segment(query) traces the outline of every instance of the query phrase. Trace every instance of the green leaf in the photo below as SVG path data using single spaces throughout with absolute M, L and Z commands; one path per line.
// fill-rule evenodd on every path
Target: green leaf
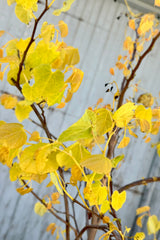
M 65 153 L 63 152 L 59 152 L 56 157 L 57 161 L 59 166 L 62 167 L 71 168 L 74 164 L 75 166 L 75 162 L 74 162 L 73 158 L 75 159 L 79 164 L 82 160 L 83 159 L 90 156 L 91 155 L 90 152 L 85 149 L 80 143 L 77 142 L 75 143 L 69 147 L 65 149 L 66 153 Z M 67 154 L 68 152 L 71 156 L 68 155 L 68 154 Z M 73 157 L 72 159 L 71 155 L 72 157 L 73 155 Z
M 74 2 L 76 0 L 67 0 L 63 2 L 63 7 L 60 9 L 55 10 L 53 13 L 53 15 L 59 16 L 62 12 L 64 12 L 68 11 L 71 7 L 71 6 Z
M 57 103 L 60 103 L 64 93 L 64 74 L 58 70 L 54 72 L 51 71 L 51 67 L 50 66 L 45 64 L 46 65 L 41 65 L 34 70 L 35 83 L 32 87 L 27 83 L 23 85 L 22 91 L 26 99 L 31 102 L 34 102 L 38 103 L 44 100 L 47 102 L 48 106 L 51 106 Z
M 6 123 L 0 126 L 0 144 L 6 146 L 7 146 L 11 149 L 18 148 L 22 147 L 26 142 L 27 138 L 27 136 L 23 128 L 23 125 L 22 125 L 18 123 Z
M 90 155 L 92 156 L 88 158 L 81 162 L 81 166 L 86 167 L 94 172 L 101 174 L 106 174 L 107 176 L 110 172 L 112 168 L 112 164 L 110 159 L 107 158 L 101 154 L 97 154 L 95 155 Z
M 59 141 L 63 142 L 70 141 L 74 141 L 80 139 L 92 138 L 93 137 L 92 130 L 92 124 L 94 124 L 95 120 L 96 120 L 94 112 L 90 110 L 86 110 L 84 115 L 83 115 L 81 119 L 80 119 L 66 130 L 63 132 L 62 133 L 58 139 Z
M 111 160 L 113 167 L 114 168 L 116 168 L 119 162 L 123 160 L 124 158 L 124 154 L 119 156 L 118 156 L 112 159 Z

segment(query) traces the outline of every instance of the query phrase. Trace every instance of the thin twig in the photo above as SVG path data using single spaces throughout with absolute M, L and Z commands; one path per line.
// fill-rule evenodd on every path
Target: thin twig
M 118 189 L 119 193 L 124 192 L 122 191 L 128 190 L 133 187 L 135 187 L 141 185 L 147 185 L 149 183 L 160 182 L 160 177 L 152 177 L 150 178 L 146 178 L 132 182 Z
M 65 225 L 69 224 L 69 226 L 75 233 L 75 237 L 77 235 L 77 231 L 76 230 L 71 224 L 66 222 L 65 220 L 55 213 L 53 209 L 47 209 L 48 211 L 59 220 L 65 224 Z M 39 201 L 42 203 L 40 204 L 42 204 L 47 208 L 47 204 L 32 190 L 31 192 L 34 197 Z M 29 189 L 30 188 L 23 179 L 22 181 L 25 186 L 25 187 Z

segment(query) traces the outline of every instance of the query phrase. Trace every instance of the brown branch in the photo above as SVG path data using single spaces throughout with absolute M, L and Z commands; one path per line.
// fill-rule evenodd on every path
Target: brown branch
M 19 65 L 19 69 L 17 75 L 17 81 L 16 81 L 19 86 L 20 82 L 20 77 L 22 70 L 22 66 L 23 68 L 24 62 L 25 60 L 29 49 L 32 44 L 35 40 L 34 38 L 37 27 L 37 26 L 39 22 L 43 16 L 48 10 L 49 9 L 48 4 L 48 0 L 46 0 L 45 7 L 41 14 L 40 15 L 36 20 L 35 18 L 35 21 L 32 33 L 31 38 L 23 54 L 22 59 Z
M 120 193 L 133 187 L 135 187 L 141 185 L 147 185 L 149 183 L 160 182 L 160 177 L 152 177 L 150 178 L 146 178 L 139 180 L 136 181 L 126 185 L 118 189 L 119 193 Z
M 71 224 L 66 222 L 65 220 L 55 213 L 53 209 L 47 209 L 48 211 L 59 220 L 65 224 L 66 226 L 68 224 L 70 228 L 74 231 L 76 237 L 77 234 L 77 231 L 76 230 Z M 42 204 L 47 208 L 47 204 L 32 190 L 31 192 L 34 197 L 39 201 L 42 203 L 40 204 Z M 30 188 L 23 179 L 22 181 L 25 186 L 25 187 L 29 189 Z
M 98 229 L 104 231 L 105 233 L 107 229 L 108 231 L 108 227 L 105 225 L 88 225 L 83 228 L 82 229 L 79 233 L 77 237 L 76 236 L 75 240 L 79 240 L 80 238 L 86 230 L 91 229 Z
M 135 74 L 143 60 L 146 56 L 152 49 L 155 43 L 160 36 L 160 32 L 152 39 L 151 43 L 146 51 L 140 56 L 138 61 L 136 65 L 132 71 L 130 76 L 127 80 L 126 84 L 120 94 L 119 101 L 118 100 L 118 105 L 117 109 L 118 108 L 122 105 L 124 97 L 125 94 L 128 88 L 131 81 L 134 78 Z

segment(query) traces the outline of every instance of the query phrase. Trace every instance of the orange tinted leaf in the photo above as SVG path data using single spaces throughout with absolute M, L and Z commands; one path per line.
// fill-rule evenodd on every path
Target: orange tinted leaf
M 65 107 L 65 102 L 61 102 L 56 108 L 61 108 Z
M 29 141 L 32 141 L 39 142 L 40 138 L 39 132 L 38 131 L 34 131 L 31 135 L 31 138 L 30 136 Z
M 132 19 L 128 21 L 130 22 L 128 23 L 130 28 L 134 30 L 135 30 L 135 21 L 136 20 Z
M 9 109 L 11 109 L 15 107 L 17 103 L 17 98 L 16 97 L 12 97 L 12 96 L 8 94 L 4 94 L 0 97 L 1 103 L 4 107 L 4 108 Z
M 68 27 L 66 23 L 64 21 L 60 20 L 58 24 L 61 34 L 62 39 L 63 38 L 67 36 L 68 34 Z
M 124 64 L 120 62 L 117 62 L 116 65 L 116 67 L 120 70 L 124 68 Z
M 110 74 L 113 75 L 114 75 L 114 68 L 110 68 Z
M 16 190 L 20 195 L 24 195 L 32 191 L 34 189 L 32 188 L 26 188 L 26 189 L 23 187 L 19 187 L 21 188 L 17 188 Z
M 0 58 L 4 57 L 3 56 L 3 49 L 0 48 Z
M 56 229 L 56 224 L 54 223 L 53 223 L 49 224 L 49 225 L 46 229 L 47 232 L 51 231 L 52 236 L 53 235 Z
M 144 207 L 137 208 L 136 213 L 136 215 L 138 215 L 142 213 L 147 212 L 151 209 L 150 208 L 149 206 L 142 206 Z
M 0 37 L 6 32 L 4 30 L 0 30 Z
M 0 71 L 0 80 L 4 80 L 3 79 L 4 72 Z

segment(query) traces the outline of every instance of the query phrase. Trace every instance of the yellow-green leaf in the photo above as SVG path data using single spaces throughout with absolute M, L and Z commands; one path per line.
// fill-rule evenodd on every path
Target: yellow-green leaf
M 113 168 L 116 168 L 119 162 L 123 160 L 124 159 L 124 155 L 119 155 L 121 156 L 118 156 L 112 159 L 111 160 Z
M 112 168 L 112 165 L 111 160 L 104 156 L 105 155 L 100 154 L 96 154 L 94 155 L 90 155 L 92 156 L 88 158 L 81 162 L 81 166 L 86 167 L 94 172 L 101 174 L 106 174 L 107 176 L 110 172 Z
M 111 204 L 112 202 L 112 206 L 117 212 L 121 207 L 122 209 L 122 207 L 126 200 L 126 192 L 124 191 L 120 193 L 116 190 L 116 191 L 113 192 L 112 196 L 112 200 Z
M 83 147 L 80 143 L 77 142 L 66 148 L 64 152 L 61 152 L 61 151 L 56 155 L 56 159 L 58 163 L 59 166 L 62 167 L 70 168 L 76 164 L 74 160 L 74 159 L 79 163 L 85 158 L 89 157 L 91 155 L 89 151 Z
M 102 135 L 106 133 L 111 130 L 111 129 L 113 125 L 112 117 L 112 113 L 109 110 L 102 108 L 96 110 L 96 131 L 97 135 Z
M 136 108 L 135 104 L 131 102 L 129 102 L 125 104 L 120 107 L 113 115 L 113 119 L 115 120 L 117 127 L 123 128 L 124 127 L 130 122 L 134 115 L 134 111 Z
M 68 11 L 71 7 L 72 3 L 73 4 L 75 0 L 67 0 L 63 2 L 63 7 L 59 9 L 57 9 L 52 13 L 57 16 L 58 16 L 63 12 L 64 12 Z
M 39 215 L 39 216 L 43 216 L 47 211 L 47 208 L 42 204 L 43 203 L 37 202 L 34 207 L 34 209 L 35 213 Z
M 148 233 L 149 235 L 153 234 L 157 234 L 156 233 L 160 228 L 160 221 L 158 221 L 158 219 L 156 215 L 151 215 L 153 216 L 149 216 L 147 223 L 147 227 Z
M 51 71 L 51 67 L 49 65 L 45 64 L 46 65 L 41 65 L 34 70 L 35 83 L 32 87 L 27 83 L 23 85 L 22 91 L 26 99 L 31 102 L 35 102 L 38 103 L 44 100 L 47 102 L 48 106 L 54 105 L 56 103 L 60 103 L 63 96 L 64 90 L 64 74 L 58 70 L 54 72 Z
M 23 125 L 16 123 L 6 123 L 0 126 L 0 144 L 6 146 L 7 146 L 11 149 L 15 148 L 19 148 L 25 144 L 27 139 L 27 136 L 23 128 Z
M 61 187 L 59 185 L 58 180 L 55 173 L 53 171 L 51 174 L 50 172 L 50 177 L 51 181 L 55 186 L 57 190 L 60 194 L 61 195 L 63 195 L 63 191 Z
M 75 123 L 68 128 L 68 129 L 61 133 L 61 134 L 58 139 L 58 140 L 62 142 L 69 141 L 74 141 L 80 139 L 92 138 L 93 137 L 92 130 L 92 125 L 95 121 L 96 119 L 95 114 L 94 112 L 90 110 L 86 110 L 84 115 L 83 115 L 81 119 L 80 119 Z

